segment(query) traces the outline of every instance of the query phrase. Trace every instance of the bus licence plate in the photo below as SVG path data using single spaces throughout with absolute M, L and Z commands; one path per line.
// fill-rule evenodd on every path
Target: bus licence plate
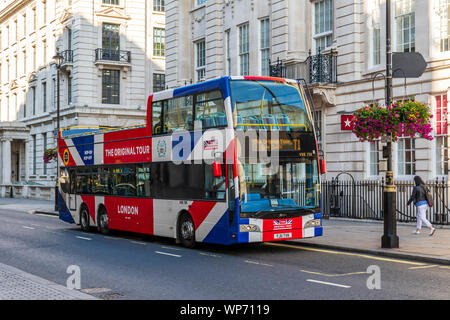
M 281 234 L 276 234 L 274 235 L 274 239 L 279 239 L 290 238 L 292 237 L 292 233 L 279 233 Z

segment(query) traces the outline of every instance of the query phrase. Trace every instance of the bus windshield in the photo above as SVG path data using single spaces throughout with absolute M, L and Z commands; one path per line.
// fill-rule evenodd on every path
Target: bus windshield
M 305 105 L 301 97 L 297 84 L 288 83 L 263 80 L 232 80 L 230 85 L 231 87 L 231 99 L 234 112 L 234 121 L 237 130 L 255 130 L 259 129 L 268 130 L 291 131 L 311 131 L 312 128 Z
M 270 168 L 270 165 L 258 163 L 256 164 L 239 164 L 239 174 L 241 206 L 241 217 L 258 217 L 262 218 L 265 216 L 272 217 L 277 214 L 290 212 L 291 213 L 316 212 L 315 209 L 320 207 L 320 187 L 317 160 L 313 158 L 302 158 L 304 159 L 293 161 L 281 161 L 277 169 Z

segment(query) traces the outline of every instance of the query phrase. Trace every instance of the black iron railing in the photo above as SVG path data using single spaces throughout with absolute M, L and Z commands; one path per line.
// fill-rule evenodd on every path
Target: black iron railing
M 124 62 L 129 63 L 131 62 L 131 51 L 116 50 L 99 48 L 95 50 L 95 60 L 96 62 L 101 60 L 108 61 Z
M 73 50 L 65 50 L 61 52 L 61 54 L 63 57 L 62 65 L 63 64 L 68 63 L 72 63 L 73 61 Z
M 326 83 L 324 84 L 333 83 L 337 83 L 337 56 L 336 52 L 332 50 L 330 53 L 324 54 L 321 52 L 315 55 L 310 54 L 306 60 L 302 62 L 293 63 L 289 64 L 285 64 L 278 59 L 276 63 L 270 64 L 270 75 L 274 77 L 278 77 L 294 79 L 305 79 L 308 84 Z
M 333 178 L 331 181 L 322 181 L 322 207 L 324 217 L 344 217 L 358 219 L 362 219 L 383 220 L 383 190 L 384 180 L 378 181 L 341 181 Z M 450 184 L 443 179 L 437 180 L 427 181 L 427 186 L 431 192 L 434 204 L 427 212 L 427 217 L 432 224 L 449 224 L 450 206 L 449 195 L 450 197 Z M 412 203 L 409 207 L 405 207 L 411 195 L 414 186 L 414 182 L 410 181 L 396 181 L 397 207 L 396 219 L 400 222 L 416 222 L 416 209 Z

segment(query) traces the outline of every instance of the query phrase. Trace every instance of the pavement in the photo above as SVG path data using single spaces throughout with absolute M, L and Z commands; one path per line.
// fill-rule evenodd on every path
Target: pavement
M 47 280 L 25 272 L 19 269 L 0 263 L 0 300 L 96 300 L 96 298 L 90 295 L 78 291 L 74 289 L 70 289 Z
M 328 220 L 323 220 L 323 236 L 309 239 L 295 240 L 292 242 L 306 246 L 352 252 L 364 253 L 381 256 L 412 260 L 436 264 L 443 264 L 450 265 L 450 226 L 434 225 L 436 229 L 434 236 L 429 236 L 429 229 L 423 227 L 419 235 L 413 234 L 416 227 L 415 223 L 397 223 L 397 234 L 399 237 L 399 248 L 391 249 L 385 249 L 381 248 L 381 238 L 384 232 L 384 225 L 382 221 L 357 220 L 342 218 L 331 218 Z
M 397 223 L 397 233 L 399 237 L 399 248 L 393 249 L 381 249 L 381 237 L 383 233 L 383 221 L 376 221 L 358 220 L 339 218 L 332 218 L 323 222 L 324 232 L 322 237 L 307 239 L 286 241 L 301 246 L 361 253 L 425 262 L 429 263 L 450 265 L 450 226 L 435 225 L 437 230 L 434 236 L 429 236 L 428 228 L 423 228 L 419 235 L 412 234 L 416 225 L 412 223 Z M 20 270 L 0 263 L 0 299 L 94 299 L 94 297 L 75 290 L 71 290 L 41 278 L 26 273 Z M 0 198 L 0 209 L 6 209 L 20 211 L 26 211 L 32 214 L 42 214 L 57 215 L 53 201 L 22 199 Z

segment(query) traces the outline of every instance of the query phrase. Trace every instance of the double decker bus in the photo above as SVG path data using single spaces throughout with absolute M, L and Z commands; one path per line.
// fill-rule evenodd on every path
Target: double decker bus
M 134 127 L 82 132 L 63 131 L 59 134 L 58 163 L 60 167 L 59 188 L 59 216 L 64 221 L 80 225 L 83 232 L 96 228 L 105 234 L 111 229 L 173 238 L 186 247 L 193 247 L 196 241 L 229 245 L 240 243 L 274 241 L 322 236 L 319 158 L 311 111 L 302 86 L 298 81 L 265 77 L 224 77 L 219 79 L 151 94 L 148 100 L 146 124 Z

